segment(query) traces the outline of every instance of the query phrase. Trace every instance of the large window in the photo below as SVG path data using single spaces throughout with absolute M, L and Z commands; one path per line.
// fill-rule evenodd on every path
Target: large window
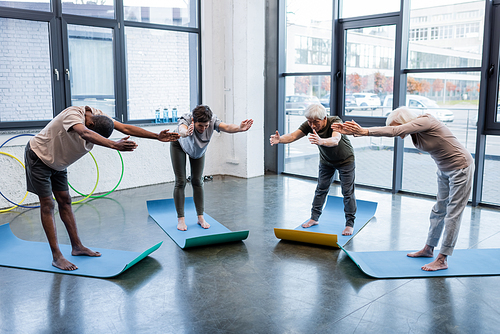
M 286 70 L 288 73 L 299 72 L 315 72 L 330 71 L 332 22 L 332 1 L 324 0 L 298 1 L 286 0 Z
M 345 107 L 350 116 L 354 115 L 359 116 L 383 116 L 383 106 L 392 106 L 393 81 L 394 71 L 395 37 L 396 30 L 394 25 L 351 29 L 346 30 L 345 48 L 345 90 L 344 94 L 346 101 Z M 391 104 L 387 104 L 390 100 Z
M 200 33 L 197 0 L 173 1 L 100 0 L 96 1 L 65 0 L 39 1 L 0 1 L 0 129 L 30 128 L 43 126 L 62 110 L 72 105 L 87 105 L 97 108 L 123 122 L 148 123 L 156 121 L 156 110 L 161 109 L 161 122 L 177 120 L 171 113 L 175 108 L 178 114 L 188 111 L 201 102 L 199 89 Z M 169 118 L 163 115 L 167 108 L 170 112 Z
M 285 124 L 284 133 L 288 133 L 296 131 L 306 120 L 304 113 L 307 107 L 312 104 L 317 104 L 321 103 L 329 112 L 330 106 L 330 76 L 288 76 L 286 79 L 286 94 L 284 106 L 285 112 Z M 307 138 L 302 138 L 300 141 L 285 145 L 285 172 L 304 175 L 313 177 L 317 177 L 317 170 L 319 159 L 319 153 L 316 145 L 311 145 Z
M 152 1 L 130 0 L 123 0 L 124 8 L 125 20 L 131 21 L 160 24 L 180 26 L 193 27 L 197 27 L 196 12 L 196 0 L 174 1 Z
M 12 19 L 0 18 L 0 123 L 6 123 L 24 121 L 51 120 L 53 114 L 52 95 L 52 84 L 51 63 L 49 47 L 49 27 L 47 22 L 42 22 Z
M 500 205 L 496 190 L 500 183 L 495 176 L 499 167 L 500 120 L 500 0 L 400 1 L 375 2 L 371 1 L 334 1 L 331 9 L 328 1 L 289 1 L 280 17 L 285 33 L 280 45 L 285 45 L 285 57 L 279 59 L 283 86 L 278 85 L 281 107 L 285 114 L 282 118 L 284 132 L 294 131 L 302 123 L 300 103 L 323 103 L 331 114 L 342 116 L 346 120 L 355 120 L 363 126 L 384 126 L 387 115 L 396 107 L 405 105 L 417 114 L 430 113 L 445 124 L 476 160 L 476 171 L 471 199 L 475 205 L 481 201 Z M 436 193 L 436 165 L 429 155 L 416 149 L 409 136 L 404 140 L 397 138 L 350 137 L 356 156 L 356 182 L 360 184 L 432 195 Z M 317 154 L 306 142 L 285 146 L 283 158 L 284 171 L 301 175 L 316 176 Z M 316 17 L 306 6 L 322 8 L 320 17 Z M 329 79 L 330 92 L 323 92 L 321 82 Z M 326 16 L 327 8 L 332 14 L 330 19 Z M 482 50 L 489 50 L 485 56 Z M 482 64 L 486 58 L 489 64 Z
M 128 80 L 128 100 L 129 120 L 155 118 L 155 110 L 161 110 L 162 115 L 164 110 L 171 112 L 175 108 L 178 113 L 188 112 L 191 108 L 190 101 L 190 92 L 194 85 L 190 80 L 190 54 L 196 59 L 197 49 L 190 49 L 190 38 L 195 39 L 194 43 L 196 46 L 196 35 L 191 36 L 185 33 L 130 27 L 126 27 L 127 74 Z
M 115 107 L 113 37 L 113 30 L 106 28 L 100 28 L 76 25 L 68 25 L 68 33 L 69 57 L 70 61 L 69 72 L 71 88 L 71 99 L 72 105 L 90 105 L 101 110 L 111 117 L 115 117 Z
M 70 14 L 84 16 L 104 18 L 109 18 L 111 19 L 115 17 L 114 0 L 85 1 L 77 0 L 62 0 L 62 12 L 65 14 Z

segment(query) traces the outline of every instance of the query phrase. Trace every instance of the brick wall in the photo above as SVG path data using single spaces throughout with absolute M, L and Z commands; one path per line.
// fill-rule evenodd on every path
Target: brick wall
M 48 23 L 40 22 L 0 18 L 0 122 L 44 120 L 52 119 L 51 69 L 50 64 Z

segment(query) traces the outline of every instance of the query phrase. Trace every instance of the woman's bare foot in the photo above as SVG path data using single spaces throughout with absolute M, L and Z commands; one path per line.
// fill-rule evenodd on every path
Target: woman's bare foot
M 184 217 L 180 217 L 179 219 L 178 217 L 178 222 L 177 229 L 181 231 L 187 231 L 187 225 L 185 223 L 185 219 Z
M 78 269 L 78 267 L 72 263 L 62 256 L 58 259 L 54 259 L 52 263 L 53 266 L 62 270 L 71 271 Z
M 301 226 L 304 228 L 308 228 L 315 225 L 318 225 L 318 222 L 314 220 L 311 219 L 307 222 L 302 224 Z
M 354 234 L 353 233 L 353 227 L 349 226 L 346 226 L 342 233 L 342 235 L 346 236 Z
M 203 215 L 199 215 L 198 218 L 198 224 L 205 229 L 206 229 L 210 228 L 210 224 L 207 223 L 204 218 Z
M 447 261 L 447 255 L 444 255 L 440 253 L 434 261 L 421 267 L 422 270 L 427 271 L 432 271 L 443 270 L 448 268 Z
M 433 247 L 426 245 L 425 245 L 423 249 L 419 251 L 412 253 L 408 253 L 407 256 L 410 257 L 433 257 L 433 253 L 434 247 Z
M 78 247 L 73 247 L 72 249 L 72 253 L 70 253 L 74 256 L 83 256 L 98 257 L 102 256 L 100 252 L 96 252 L 91 250 L 86 247 L 82 246 Z

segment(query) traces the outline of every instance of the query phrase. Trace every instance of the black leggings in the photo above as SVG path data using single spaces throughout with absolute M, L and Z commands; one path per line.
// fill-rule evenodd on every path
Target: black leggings
M 175 141 L 170 144 L 170 153 L 173 169 L 175 176 L 175 183 L 173 196 L 178 218 L 184 217 L 185 190 L 186 182 L 186 154 L 178 142 Z M 197 215 L 202 215 L 204 211 L 204 200 L 203 175 L 205 159 L 205 154 L 202 157 L 197 159 L 189 158 L 191 169 L 191 182 L 193 189 L 193 199 L 196 207 Z

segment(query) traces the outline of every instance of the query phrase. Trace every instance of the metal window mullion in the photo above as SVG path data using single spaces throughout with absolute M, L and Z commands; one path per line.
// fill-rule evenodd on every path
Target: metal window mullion
M 406 75 L 403 70 L 403 69 L 407 67 L 408 49 L 409 13 L 409 0 L 401 0 L 400 14 L 396 26 L 395 54 L 394 73 L 393 107 L 401 105 L 400 101 L 406 101 Z M 392 183 L 392 192 L 395 193 L 399 192 L 402 188 L 402 183 L 404 156 L 404 141 L 398 137 L 395 137 L 394 142 L 393 168 Z
M 277 102 L 277 125 L 278 131 L 282 134 L 285 128 L 285 107 L 284 103 L 285 99 L 285 83 L 286 77 L 281 74 L 285 73 L 286 67 L 286 24 L 286 0 L 278 0 L 278 52 L 277 59 L 278 59 L 277 88 L 278 95 Z M 279 174 L 284 171 L 284 151 L 285 153 L 284 145 L 276 145 L 276 163 L 277 161 L 276 172 Z
M 492 110 L 496 103 L 492 105 L 488 106 L 488 102 L 492 101 L 491 94 L 496 98 L 497 94 L 498 76 L 498 66 L 490 76 L 488 72 L 491 62 L 496 61 L 497 66 L 499 57 L 498 48 L 498 41 L 500 38 L 498 31 L 493 31 L 496 25 L 494 22 L 499 20 L 493 20 L 497 11 L 490 1 L 486 1 L 485 8 L 484 36 L 483 37 L 483 54 L 480 85 L 485 88 L 480 90 L 478 111 L 476 139 L 475 156 L 475 167 L 472 192 L 472 206 L 477 206 L 482 200 L 483 183 L 486 143 L 485 128 L 490 124 L 487 121 L 487 115 L 496 112 L 496 107 Z
M 114 36 L 114 60 L 115 71 L 114 75 L 115 85 L 115 114 L 117 119 L 122 122 L 128 122 L 127 97 L 127 83 L 125 39 L 124 15 L 123 6 L 123 0 L 115 0 L 115 24 L 113 28 Z

